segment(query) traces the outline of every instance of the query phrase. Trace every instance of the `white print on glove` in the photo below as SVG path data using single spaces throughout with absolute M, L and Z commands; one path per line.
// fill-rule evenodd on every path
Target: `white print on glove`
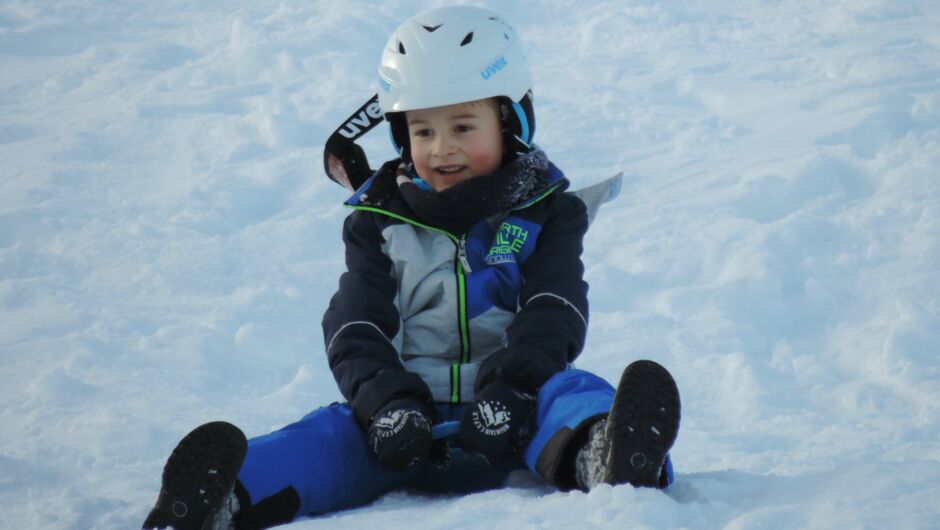
M 474 426 L 481 432 L 490 436 L 498 436 L 503 434 L 509 430 L 509 422 L 511 418 L 507 407 L 502 403 L 498 401 L 482 401 L 477 403 L 472 415 Z
M 377 432 L 378 438 L 387 438 L 399 433 L 405 426 L 415 413 L 414 411 L 406 410 L 396 410 L 380 417 L 375 420 L 375 425 Z

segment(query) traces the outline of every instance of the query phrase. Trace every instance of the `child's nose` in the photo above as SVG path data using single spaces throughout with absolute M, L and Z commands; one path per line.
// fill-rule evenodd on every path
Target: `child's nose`
M 434 146 L 434 153 L 440 156 L 451 154 L 456 150 L 456 143 L 454 138 L 452 135 L 442 134 L 436 135 Z

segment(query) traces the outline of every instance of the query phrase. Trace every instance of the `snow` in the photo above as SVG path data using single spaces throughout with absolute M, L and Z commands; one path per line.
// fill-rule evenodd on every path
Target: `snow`
M 586 241 L 585 261 L 591 289 L 592 328 L 579 365 L 613 381 L 633 358 L 654 358 L 673 371 L 683 395 L 683 423 L 673 453 L 679 479 L 669 492 L 605 486 L 588 493 L 558 493 L 524 473 L 515 474 L 505 489 L 461 497 L 428 498 L 397 491 L 364 508 L 298 522 L 292 528 L 828 528 L 938 528 L 940 487 L 940 94 L 940 5 L 931 1 L 633 2 L 547 0 L 539 3 L 476 2 L 503 12 L 523 34 L 534 69 L 539 143 L 579 187 L 624 170 L 622 195 L 603 208 Z M 181 435 L 207 420 L 225 419 L 258 436 L 339 398 L 325 359 L 319 321 L 342 269 L 343 190 L 322 176 L 322 145 L 329 133 L 374 92 L 377 57 L 391 30 L 406 17 L 438 2 L 285 2 L 232 0 L 224 3 L 6 0 L 0 11 L 0 528 L 137 529 L 158 492 L 163 461 Z M 392 154 L 384 132 L 363 141 L 374 164 Z

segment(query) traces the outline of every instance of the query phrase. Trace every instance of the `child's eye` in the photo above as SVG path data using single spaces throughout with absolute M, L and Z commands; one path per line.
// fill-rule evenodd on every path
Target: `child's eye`
M 471 131 L 475 128 L 474 127 L 470 125 L 465 125 L 461 124 L 463 125 L 457 125 L 456 128 L 457 132 L 467 132 Z
M 431 135 L 432 133 L 433 132 L 429 129 L 418 129 L 413 132 L 413 136 L 418 137 L 427 137 Z

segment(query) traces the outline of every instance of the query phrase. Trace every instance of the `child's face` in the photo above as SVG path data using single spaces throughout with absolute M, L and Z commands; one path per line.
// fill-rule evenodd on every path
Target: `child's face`
M 406 112 L 411 156 L 417 174 L 436 191 L 441 191 L 460 182 L 478 176 L 490 174 L 501 166 L 503 155 L 502 136 L 498 105 L 494 98 L 447 106 Z

